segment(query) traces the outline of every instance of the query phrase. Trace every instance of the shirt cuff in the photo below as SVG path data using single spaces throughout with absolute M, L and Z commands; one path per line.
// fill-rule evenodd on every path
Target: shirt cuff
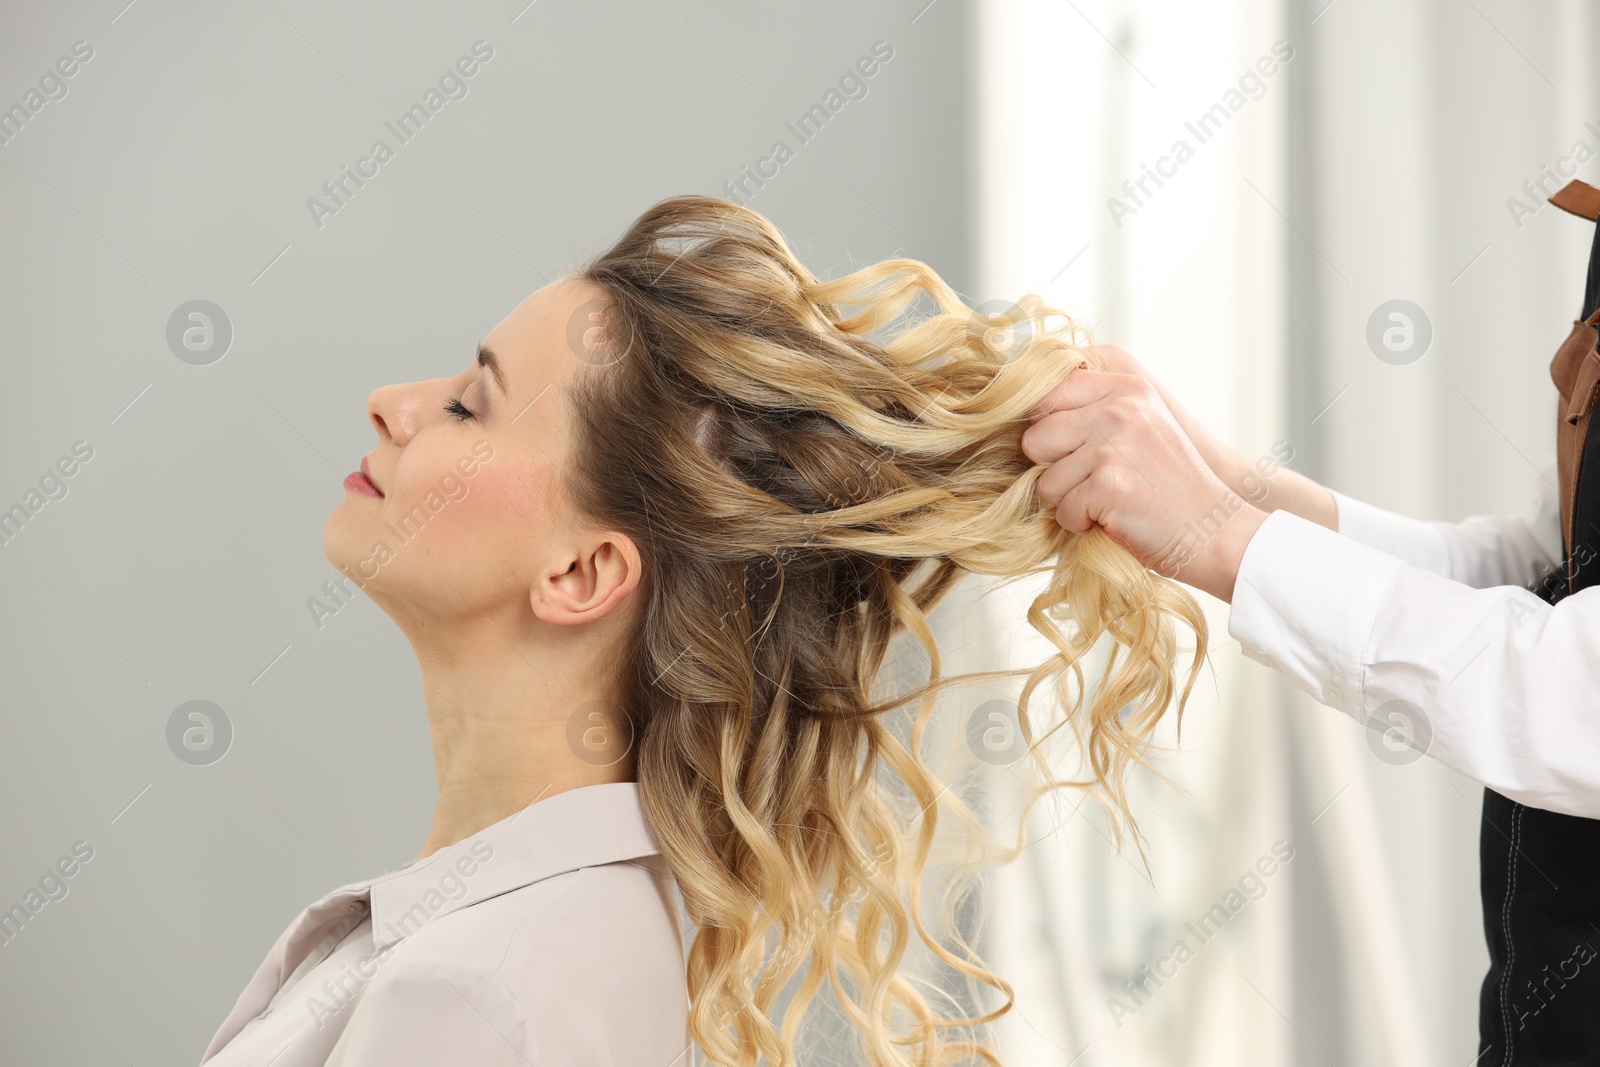
M 1450 573 L 1450 557 L 1445 538 L 1435 526 L 1425 521 L 1397 514 L 1331 490 L 1337 510 L 1337 533 L 1436 574 L 1448 577 Z
M 1404 561 L 1286 510 L 1272 511 L 1246 546 L 1238 573 L 1229 614 L 1228 633 L 1239 641 L 1245 656 L 1279 671 L 1320 702 L 1343 711 L 1362 723 L 1368 718 L 1364 689 L 1367 650 L 1379 608 Z

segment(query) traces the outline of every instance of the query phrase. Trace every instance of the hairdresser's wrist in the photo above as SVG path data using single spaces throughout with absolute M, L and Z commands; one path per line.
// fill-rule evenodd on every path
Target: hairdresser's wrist
M 1150 378 L 1184 432 L 1208 466 L 1225 485 L 1264 513 L 1282 509 L 1337 531 L 1337 511 L 1333 496 L 1325 486 L 1282 464 L 1293 452 L 1283 455 L 1275 444 L 1272 456 L 1264 456 L 1253 461 L 1212 433 L 1168 393 L 1160 383 Z
M 1268 516 L 1268 512 L 1245 502 L 1242 508 L 1223 523 L 1213 536 L 1197 548 L 1192 557 L 1177 575 L 1178 579 L 1225 602 L 1231 603 L 1238 574 L 1247 546 Z

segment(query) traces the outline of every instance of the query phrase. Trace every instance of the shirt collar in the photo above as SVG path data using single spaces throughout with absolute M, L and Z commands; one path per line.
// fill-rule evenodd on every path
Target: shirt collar
M 370 900 L 374 949 L 381 952 L 434 920 L 490 898 L 581 868 L 637 859 L 659 853 L 659 848 L 646 822 L 636 782 L 623 782 L 580 787 L 539 801 L 465 839 L 391 873 L 337 889 L 313 906 L 316 910 L 349 908 L 363 898 Z

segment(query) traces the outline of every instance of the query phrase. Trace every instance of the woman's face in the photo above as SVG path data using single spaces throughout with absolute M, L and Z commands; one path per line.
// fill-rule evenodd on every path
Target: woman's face
M 325 523 L 323 546 L 328 559 L 356 580 L 387 611 L 426 619 L 530 600 L 539 611 L 541 591 L 559 601 L 572 594 L 591 609 L 595 580 L 616 577 L 617 552 L 633 553 L 631 571 L 637 576 L 637 556 L 631 543 L 619 549 L 616 534 L 599 534 L 574 521 L 556 499 L 554 485 L 567 453 L 568 423 L 561 391 L 580 362 L 573 341 L 581 341 L 604 292 L 589 281 L 567 278 L 534 292 L 497 326 L 456 376 L 382 387 L 368 398 L 368 415 L 379 436 L 377 446 L 363 458 L 363 473 L 347 477 L 344 498 Z M 611 600 L 620 600 L 636 582 L 628 582 Z

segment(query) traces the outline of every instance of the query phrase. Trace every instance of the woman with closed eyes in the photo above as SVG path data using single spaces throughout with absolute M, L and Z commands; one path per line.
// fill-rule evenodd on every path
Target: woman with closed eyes
M 1019 719 L 1030 741 L 1028 698 L 1039 683 L 1059 683 L 1056 722 L 1080 736 L 1097 794 L 1125 816 L 1122 776 L 1170 704 L 1182 709 L 1175 622 L 1195 631 L 1198 668 L 1206 626 L 1193 600 L 1101 535 L 1066 532 L 1034 489 L 1039 473 L 1018 444 L 1032 408 L 1091 355 L 1030 296 L 1008 320 L 978 317 L 925 265 L 893 259 L 830 281 L 812 276 L 763 217 L 723 200 L 683 196 L 653 206 L 592 263 L 531 295 L 492 330 L 468 364 L 451 377 L 378 389 L 367 408 L 377 439 L 324 528 L 324 550 L 402 629 L 418 658 L 437 771 L 438 807 L 416 859 L 395 871 L 331 891 L 289 923 L 205 1052 L 207 1066 L 587 1065 L 793 1064 L 799 1020 L 826 983 L 874 1066 L 997 1060 L 983 1027 L 1009 1007 L 1009 987 L 957 936 L 926 924 L 921 882 L 941 814 L 977 834 L 976 817 L 924 762 L 922 736 L 947 685 L 925 616 L 963 573 L 1051 576 L 1028 618 L 1061 652 L 1027 676 Z M 897 634 L 921 641 L 933 664 L 928 684 L 875 702 L 877 673 Z M 905 970 L 918 952 L 985 994 L 972 1012 L 925 991 Z M 1083 656 L 1099 642 L 1111 651 L 1086 694 Z M 919 295 L 938 305 L 931 317 L 906 314 Z M 941 890 L 956 899 L 972 884 L 956 878 Z

